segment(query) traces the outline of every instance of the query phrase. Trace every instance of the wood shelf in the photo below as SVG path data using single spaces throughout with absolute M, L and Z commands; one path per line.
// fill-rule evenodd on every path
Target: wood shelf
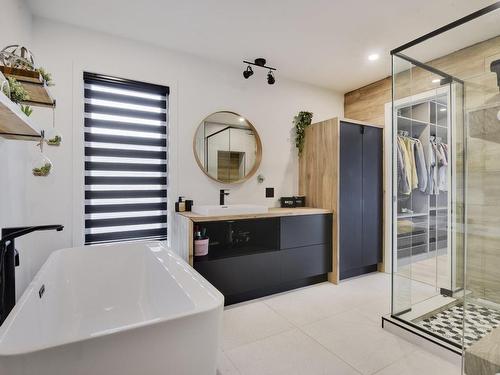
M 30 119 L 23 113 L 18 105 L 14 103 L 2 92 L 0 92 L 0 133 L 8 133 L 6 134 L 0 134 L 0 136 L 8 139 L 29 140 L 39 140 L 40 136 L 40 129 L 34 125 Z
M 2 66 L 0 66 L 0 71 L 7 77 L 14 78 L 21 83 L 30 96 L 30 99 L 22 103 L 25 104 L 34 106 L 51 107 L 55 107 L 55 101 L 52 96 L 48 87 L 44 82 L 40 74 L 36 71 L 22 69 L 18 69 Z

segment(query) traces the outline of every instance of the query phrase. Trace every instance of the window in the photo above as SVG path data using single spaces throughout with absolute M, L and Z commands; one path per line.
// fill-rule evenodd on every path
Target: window
M 142 239 L 167 239 L 167 111 L 168 87 L 127 80 L 84 72 L 85 117 L 84 122 L 85 160 L 85 244 Z

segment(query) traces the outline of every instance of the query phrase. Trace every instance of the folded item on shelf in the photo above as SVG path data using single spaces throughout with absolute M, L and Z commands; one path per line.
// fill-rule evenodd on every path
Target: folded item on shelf
M 408 220 L 398 220 L 397 223 L 397 227 L 398 233 L 409 233 L 413 231 L 414 224 L 412 221 Z

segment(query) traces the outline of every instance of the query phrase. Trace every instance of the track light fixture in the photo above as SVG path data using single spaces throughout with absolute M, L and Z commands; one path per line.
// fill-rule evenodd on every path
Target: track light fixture
M 243 75 L 245 79 L 247 79 L 254 74 L 254 73 L 250 65 L 249 64 L 247 68 L 243 73 Z
M 272 70 L 270 70 L 267 76 L 267 80 L 268 84 L 273 85 L 275 83 L 275 79 L 273 75 Z
M 268 84 L 273 85 L 275 82 L 275 78 L 273 72 L 274 71 L 276 71 L 276 68 L 268 66 L 266 66 L 266 59 L 262 58 L 257 58 L 252 62 L 246 61 L 242 61 L 246 64 L 248 64 L 246 70 L 244 70 L 243 75 L 245 79 L 247 79 L 254 74 L 252 67 L 253 66 L 269 69 L 269 73 L 267 75 L 267 80 Z

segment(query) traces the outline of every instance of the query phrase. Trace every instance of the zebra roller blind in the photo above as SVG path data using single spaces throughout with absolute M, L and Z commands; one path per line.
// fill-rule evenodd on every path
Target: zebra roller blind
M 167 239 L 167 123 L 168 87 L 127 80 L 85 72 L 84 79 L 85 116 L 84 121 L 85 161 L 85 244 L 142 239 Z

